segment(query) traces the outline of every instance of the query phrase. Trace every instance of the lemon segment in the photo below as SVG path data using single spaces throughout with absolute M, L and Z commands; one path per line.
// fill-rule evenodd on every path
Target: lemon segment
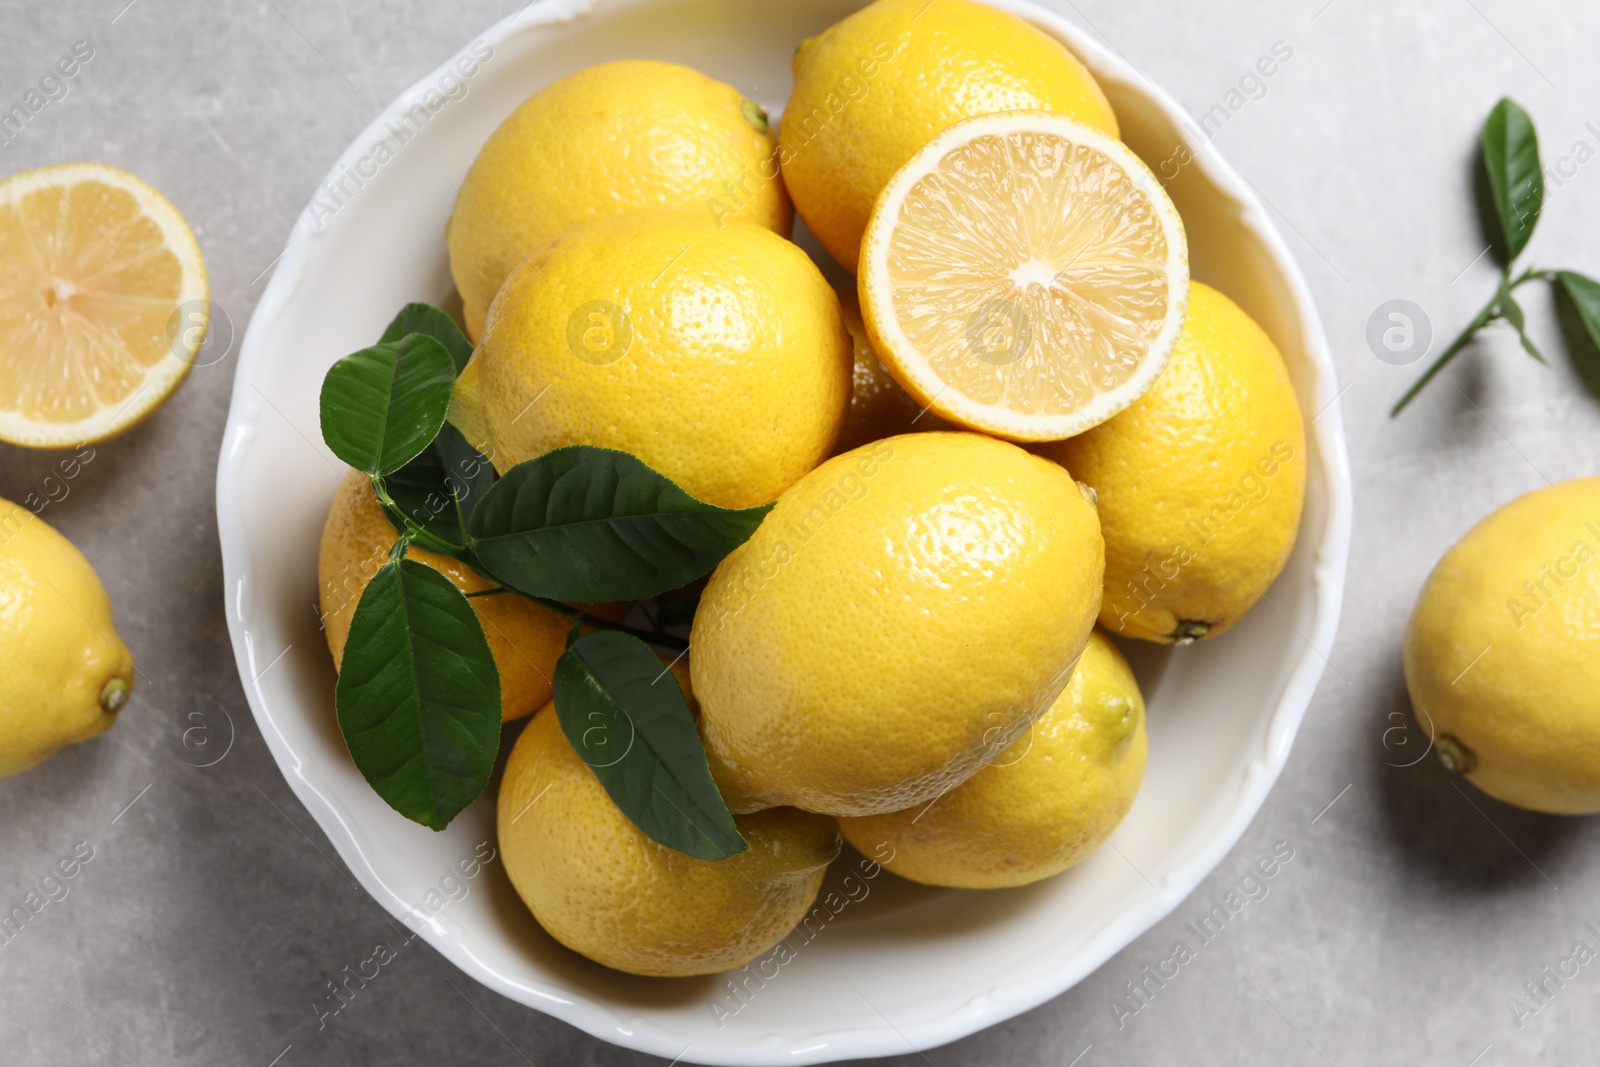
M 1165 365 L 1183 322 L 1190 282 L 1183 224 L 1166 193 L 1145 165 L 1119 141 L 1071 119 L 1039 112 L 1015 112 L 969 119 L 940 134 L 895 175 L 875 205 L 863 244 L 859 286 L 869 334 L 885 364 L 914 398 L 959 425 L 1020 441 L 1056 440 L 1080 433 L 1124 409 L 1148 389 Z
M 207 275 L 197 242 L 179 212 L 158 192 L 134 176 L 108 165 L 81 163 L 25 171 L 0 182 L 0 336 L 7 356 L 0 363 L 0 440 L 31 447 L 56 448 L 101 441 L 131 428 L 158 407 L 187 374 L 203 341 L 209 314 Z

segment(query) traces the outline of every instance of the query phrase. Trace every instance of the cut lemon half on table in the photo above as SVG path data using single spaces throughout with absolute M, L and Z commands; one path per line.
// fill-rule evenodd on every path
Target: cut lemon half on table
M 1121 142 L 1070 119 L 1041 112 L 1009 112 L 964 120 L 937 136 L 897 172 L 876 201 L 863 242 L 858 283 L 869 335 L 888 369 L 917 401 L 951 422 L 1019 442 L 1073 437 L 1119 412 L 1145 392 L 1163 369 L 1183 324 L 1189 285 L 1187 248 L 1181 218 L 1153 173 Z
M 200 350 L 209 321 L 208 283 L 200 250 L 185 220 L 167 199 L 140 179 L 109 165 L 79 163 L 29 170 L 0 181 L 0 440 L 35 448 L 57 448 L 101 441 L 131 428 L 158 407 L 185 377 Z

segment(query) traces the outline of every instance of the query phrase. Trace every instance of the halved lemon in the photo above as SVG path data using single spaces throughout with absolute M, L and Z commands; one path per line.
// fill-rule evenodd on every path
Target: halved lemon
M 52 448 L 99 442 L 131 428 L 156 408 L 185 377 L 202 345 L 209 320 L 208 284 L 201 252 L 183 217 L 161 194 L 133 175 L 107 165 L 80 162 L 25 171 L 0 182 L 0 440 L 31 447 Z
M 1189 287 L 1187 246 L 1180 215 L 1151 171 L 1121 142 L 1068 118 L 1041 112 L 1008 112 L 964 120 L 937 136 L 894 176 L 876 201 L 863 242 L 858 283 L 869 334 L 885 365 L 910 394 L 934 413 L 963 426 L 1020 442 L 1072 437 L 1111 417 L 1145 393 L 1164 367 L 1183 324 Z

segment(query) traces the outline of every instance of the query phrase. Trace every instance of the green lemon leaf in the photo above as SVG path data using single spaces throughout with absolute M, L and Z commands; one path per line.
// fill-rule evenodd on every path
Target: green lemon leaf
M 397 342 L 384 343 L 352 354 L 336 362 L 326 375 L 320 397 L 320 416 L 324 440 L 338 457 L 355 468 L 373 476 L 386 475 L 406 465 L 428 446 L 444 423 L 453 388 L 456 367 L 441 343 L 424 335 L 412 334 Z
M 411 334 L 423 334 L 440 342 L 452 358 L 458 374 L 464 369 L 473 352 L 473 345 L 450 316 L 435 306 L 419 302 L 407 304 L 389 325 L 380 339 L 380 343 L 398 342 Z
M 555 710 L 565 735 L 623 813 L 653 841 L 700 859 L 719 861 L 748 848 L 713 781 L 695 719 L 673 674 L 641 640 L 612 630 L 599 630 L 577 637 L 557 662 L 553 681 Z
M 1519 329 L 1518 334 L 1522 346 L 1527 353 L 1536 360 L 1541 363 L 1548 364 L 1548 361 L 1537 347 L 1530 337 L 1524 332 Z
M 386 488 L 401 514 L 385 513 L 398 532 L 405 533 L 407 518 L 431 534 L 460 549 L 467 544 L 466 520 L 494 482 L 495 476 L 491 463 L 469 444 L 455 427 L 446 422 L 430 445 L 411 462 L 385 479 Z
M 1543 177 L 1540 165 L 1536 131 L 1529 115 L 1510 98 L 1502 98 L 1491 112 L 1482 131 L 1483 156 L 1506 262 L 1512 262 L 1525 248 L 1538 220 L 1543 200 Z
M 587 446 L 569 446 L 515 466 L 490 487 L 470 519 L 471 548 L 481 568 L 503 583 L 528 595 L 583 603 L 646 598 L 683 586 L 706 573 L 752 534 L 772 505 L 730 510 L 697 500 L 661 474 L 627 453 Z
M 364 777 L 392 808 L 414 821 L 440 831 L 485 789 L 494 766 L 501 728 L 500 682 L 494 658 L 472 605 L 450 581 L 434 569 L 411 559 L 382 566 L 364 590 L 353 617 L 335 689 L 337 721 L 353 760 Z
M 1600 350 L 1600 283 L 1575 271 L 1557 271 L 1557 277 L 1564 291 L 1574 306 L 1590 339 L 1596 348 Z

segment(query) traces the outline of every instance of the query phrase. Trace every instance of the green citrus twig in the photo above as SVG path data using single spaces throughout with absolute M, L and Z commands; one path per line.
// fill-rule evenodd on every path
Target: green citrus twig
M 1555 272 L 1529 268 L 1513 280 L 1509 280 L 1509 267 L 1502 275 L 1504 289 L 1498 289 L 1479 313 L 1400 399 L 1391 410 L 1391 417 L 1398 415 L 1410 402 L 1467 344 L 1477 333 L 1492 322 L 1502 320 L 1504 316 L 1500 301 L 1503 292 L 1508 293 L 1528 281 L 1537 279 L 1548 280 L 1555 276 Z

